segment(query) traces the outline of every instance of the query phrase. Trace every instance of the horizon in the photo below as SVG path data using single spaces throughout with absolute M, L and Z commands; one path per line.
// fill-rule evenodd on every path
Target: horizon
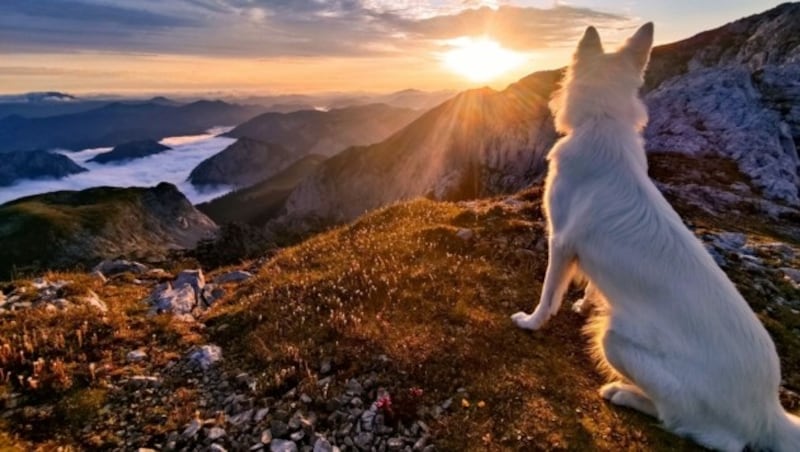
M 379 0 L 320 2 L 175 0 L 168 2 L 143 1 L 134 5 L 116 0 L 43 0 L 33 5 L 26 2 L 5 2 L 0 9 L 0 95 L 56 90 L 81 96 L 277 96 L 291 94 L 321 95 L 391 93 L 408 89 L 427 91 L 455 91 L 486 86 L 499 90 L 533 72 L 561 68 L 570 60 L 574 43 L 587 25 L 596 25 L 609 49 L 616 48 L 632 29 L 649 20 L 656 23 L 656 45 L 677 41 L 778 5 L 781 1 L 691 2 L 647 2 L 581 0 L 572 2 L 528 0 L 495 0 L 390 2 Z

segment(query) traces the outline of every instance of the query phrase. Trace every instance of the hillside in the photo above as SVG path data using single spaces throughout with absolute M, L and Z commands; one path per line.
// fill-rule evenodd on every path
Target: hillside
M 218 224 L 229 223 L 243 223 L 255 226 L 263 226 L 271 219 L 279 215 L 289 194 L 297 185 L 303 179 L 315 171 L 320 164 L 325 161 L 325 157 L 312 154 L 305 156 L 271 177 L 254 185 L 232 192 L 208 202 L 195 206 Z
M 199 240 L 210 237 L 216 230 L 216 225 L 207 217 L 192 207 L 186 198 L 171 184 L 164 183 L 152 188 L 121 188 L 101 187 L 78 191 L 61 191 L 23 198 L 0 205 L 0 274 L 0 280 L 6 279 L 19 272 L 25 273 L 42 268 L 63 268 L 80 264 L 93 265 L 102 259 L 123 255 L 153 258 L 163 258 L 169 250 L 192 248 Z
M 214 126 L 232 126 L 243 122 L 262 112 L 263 107 L 243 106 L 216 101 L 200 101 L 184 105 L 174 105 L 156 100 L 155 102 L 143 102 L 131 103 L 115 102 L 83 112 L 38 118 L 26 118 L 19 116 L 10 116 L 0 119 L 0 152 L 16 150 L 45 149 L 58 148 L 72 150 L 118 145 L 131 141 L 152 139 L 156 140 L 170 136 L 199 134 Z
M 290 113 L 266 113 L 256 117 L 238 126 L 225 135 L 238 138 L 245 137 L 282 145 L 298 158 L 311 153 L 326 156 L 332 155 L 350 146 L 371 144 L 383 140 L 415 119 L 421 113 L 415 110 L 393 107 L 382 104 L 370 104 L 326 111 L 310 110 L 298 111 Z
M 14 184 L 17 180 L 28 179 L 52 178 L 57 179 L 83 172 L 87 170 L 74 162 L 68 157 L 61 154 L 40 150 L 32 151 L 12 152 L 4 153 L 0 159 L 0 187 Z
M 700 449 L 663 431 L 650 418 L 604 403 L 595 391 L 604 380 L 594 368 L 580 331 L 585 319 L 565 308 L 544 331 L 532 334 L 513 328 L 508 314 L 534 306 L 547 262 L 539 186 L 512 196 L 456 203 L 415 200 L 390 206 L 268 257 L 198 278 L 196 271 L 178 273 L 192 263 L 173 262 L 166 270 L 142 269 L 139 274 L 110 275 L 108 282 L 81 273 L 54 273 L 41 280 L 20 280 L 2 287 L 15 309 L 0 311 L 0 345 L 11 352 L 1 356 L 4 370 L 24 377 L 9 379 L 0 393 L 0 446 L 36 447 L 206 449 L 215 444 L 228 450 L 335 444 L 352 451 L 352 445 L 448 450 L 696 451 Z M 791 211 L 767 218 L 753 208 L 763 200 L 731 161 L 655 153 L 650 160 L 652 175 L 709 251 L 733 279 L 775 339 L 782 362 L 784 382 L 782 401 L 792 411 L 800 408 L 800 278 L 790 270 L 800 264 L 800 230 Z M 203 294 L 223 289 L 209 308 L 194 309 L 188 322 L 183 314 L 157 313 L 147 295 L 162 293 L 167 280 L 178 290 L 180 281 L 201 286 Z M 51 309 L 43 294 L 56 282 L 67 286 L 59 292 L 70 304 L 81 303 L 90 289 L 108 308 L 106 313 L 79 306 Z M 33 306 L 22 308 L 19 288 Z M 580 293 L 573 289 L 567 297 L 574 301 Z M 25 349 L 24 362 L 14 352 Z M 35 419 L 37 429 L 24 427 Z
M 797 149 L 800 144 L 800 92 L 796 82 L 800 76 L 798 29 L 800 22 L 800 3 L 790 3 L 678 42 L 654 48 L 646 77 L 645 101 L 651 118 L 645 133 L 647 152 L 676 152 L 691 155 L 728 157 L 761 189 L 766 197 L 799 206 L 800 164 Z M 467 91 L 434 108 L 385 141 L 368 146 L 351 148 L 329 160 L 294 190 L 287 202 L 288 215 L 295 220 L 311 218 L 334 222 L 351 220 L 364 212 L 400 200 L 422 195 L 438 199 L 466 199 L 478 196 L 512 193 L 542 178 L 545 154 L 556 139 L 547 103 L 560 78 L 561 71 L 537 72 L 501 91 L 486 89 Z
M 298 158 L 294 154 L 279 144 L 248 138 L 240 138 L 228 147 L 198 164 L 191 172 L 188 179 L 193 185 L 229 185 L 237 187 L 246 187 L 265 180 L 293 163 Z

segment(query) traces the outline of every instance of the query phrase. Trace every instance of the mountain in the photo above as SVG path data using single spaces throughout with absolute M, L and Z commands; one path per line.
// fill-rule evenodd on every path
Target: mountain
M 797 149 L 800 133 L 800 3 L 781 6 L 673 44 L 655 47 L 646 77 L 644 94 L 651 120 L 645 132 L 647 152 L 676 152 L 699 156 L 719 156 L 732 159 L 766 197 L 793 206 L 800 206 Z M 462 199 L 516 191 L 543 177 L 545 155 L 556 138 L 547 102 L 561 75 L 561 71 L 535 73 L 499 92 L 488 89 L 467 91 L 433 109 L 381 143 L 349 149 L 325 162 L 317 171 L 298 186 L 287 200 L 287 210 L 291 218 L 314 218 L 332 221 L 349 221 L 364 212 L 395 201 L 422 195 L 438 199 Z
M 78 191 L 61 191 L 23 198 L 0 205 L 0 273 L 0 279 L 8 279 L 14 272 L 42 268 L 62 268 L 82 264 L 94 265 L 99 260 L 123 255 L 132 256 L 163 257 L 169 250 L 191 248 L 200 240 L 210 237 L 218 229 L 213 221 L 195 209 L 176 187 L 166 182 L 151 188 L 121 188 L 101 187 Z
M 533 74 L 501 92 L 485 88 L 465 92 L 429 111 L 383 142 L 363 147 L 352 147 L 331 158 L 293 191 L 287 202 L 288 213 L 295 217 L 316 217 L 337 221 L 346 221 L 374 208 L 399 200 L 420 196 L 429 196 L 439 199 L 460 199 L 512 191 L 525 186 L 544 170 L 544 156 L 556 137 L 546 102 L 560 75 L 557 71 Z
M 249 138 L 241 138 L 222 151 L 203 161 L 194 168 L 187 179 L 194 185 L 229 185 L 239 187 L 245 187 L 264 180 L 291 164 L 296 158 L 292 153 L 280 145 Z
M 134 141 L 116 146 L 112 150 L 98 154 L 90 159 L 89 162 L 102 163 L 118 162 L 137 159 L 160 153 L 172 149 L 171 147 L 165 146 L 157 141 L 153 140 L 143 140 L 139 141 Z
M 246 137 L 278 144 L 284 147 L 298 158 L 307 154 L 332 155 L 349 146 L 369 144 L 383 140 L 419 116 L 419 112 L 408 109 L 392 107 L 382 104 L 371 104 L 360 106 L 343 108 L 326 111 L 312 110 L 297 111 L 290 113 L 265 113 L 242 124 L 230 131 L 225 135 L 237 138 Z
M 65 93 L 54 91 L 47 91 L 45 92 L 32 92 L 16 95 L 0 95 L 0 103 L 52 103 L 73 102 L 79 99 L 75 96 Z
M 21 179 L 62 178 L 72 174 L 83 172 L 87 170 L 73 162 L 70 158 L 64 155 L 41 150 L 32 151 L 12 152 L 4 153 L 0 159 L 0 186 L 8 186 Z
M 131 160 L 157 154 L 172 149 L 154 140 L 142 140 L 140 141 L 135 141 L 119 145 L 115 147 L 110 151 L 103 153 L 97 155 L 88 161 L 104 164 L 112 162 L 117 162 Z
M 280 213 L 289 194 L 303 179 L 314 172 L 327 158 L 310 153 L 271 177 L 254 185 L 232 192 L 208 202 L 195 206 L 219 224 L 228 223 L 242 223 L 257 226 L 263 226 L 271 219 Z
M 234 105 L 219 101 L 199 101 L 184 105 L 175 105 L 159 101 L 155 102 L 116 102 L 94 109 L 77 113 L 39 118 L 25 118 L 17 115 L 0 119 L 0 152 L 13 150 L 61 148 L 71 150 L 117 145 L 136 140 L 156 140 L 169 136 L 199 134 L 212 127 L 239 124 L 263 111 L 263 107 Z

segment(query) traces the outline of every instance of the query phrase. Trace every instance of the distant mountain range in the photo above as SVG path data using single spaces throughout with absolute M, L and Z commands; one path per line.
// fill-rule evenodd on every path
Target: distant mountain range
M 298 158 L 307 154 L 332 155 L 350 146 L 371 144 L 383 140 L 421 115 L 419 111 L 382 104 L 369 104 L 365 105 L 323 111 L 315 110 L 305 110 L 288 113 L 265 113 L 251 119 L 228 132 L 226 136 L 238 138 L 245 137 L 281 145 Z
M 157 99 L 152 101 L 137 103 L 117 102 L 83 112 L 39 118 L 27 118 L 17 115 L 10 116 L 0 119 L 0 152 L 58 148 L 72 150 L 117 145 L 136 140 L 159 139 L 169 136 L 199 134 L 212 127 L 239 124 L 263 112 L 264 107 L 235 105 L 219 101 L 200 101 L 185 105 L 174 105 L 167 101 Z
M 0 280 L 9 279 L 13 271 L 47 268 L 63 268 L 80 264 L 95 265 L 97 261 L 122 255 L 146 258 L 162 258 L 171 250 L 195 247 L 198 241 L 211 237 L 217 229 L 214 222 L 194 208 L 174 185 L 163 183 L 153 188 L 121 188 L 101 187 L 78 191 L 62 191 L 27 197 L 0 205 L 0 270 Z

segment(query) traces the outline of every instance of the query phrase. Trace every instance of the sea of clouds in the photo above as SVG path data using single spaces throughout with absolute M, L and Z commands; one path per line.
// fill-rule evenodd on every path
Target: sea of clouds
M 22 180 L 11 186 L 0 188 L 0 204 L 20 197 L 60 190 L 79 190 L 92 187 L 104 186 L 125 187 L 150 187 L 162 182 L 174 183 L 194 205 L 220 196 L 232 190 L 231 186 L 216 186 L 199 189 L 186 181 L 190 173 L 201 161 L 221 151 L 235 141 L 236 139 L 216 136 L 232 128 L 214 128 L 201 135 L 170 137 L 164 139 L 159 142 L 173 149 L 154 155 L 129 161 L 101 164 L 87 161 L 96 155 L 111 150 L 111 148 L 100 148 L 88 149 L 76 152 L 59 151 L 89 171 L 57 179 Z

